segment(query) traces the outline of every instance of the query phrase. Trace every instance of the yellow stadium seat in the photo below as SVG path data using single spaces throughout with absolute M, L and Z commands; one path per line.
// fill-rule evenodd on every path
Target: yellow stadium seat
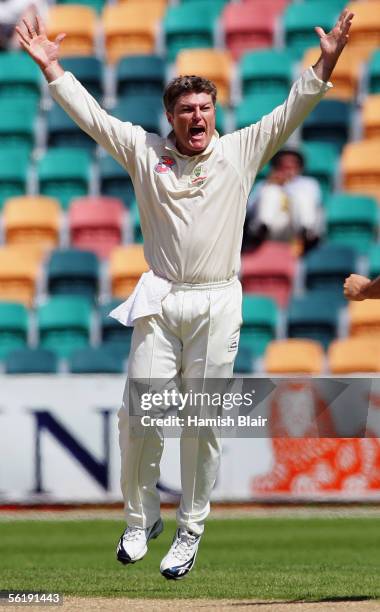
M 365 100 L 362 113 L 363 133 L 364 138 L 369 139 L 376 138 L 380 138 L 380 94 L 375 94 L 371 95 L 368 95 Z
M 119 298 L 125 298 L 132 293 L 142 273 L 148 271 L 149 267 L 145 260 L 143 250 L 143 246 L 139 244 L 115 247 L 112 251 L 110 257 L 110 272 L 112 292 L 113 296 Z
M 355 97 L 357 91 L 361 62 L 361 58 L 351 51 L 346 47 L 339 59 L 335 67 L 332 79 L 334 85 L 325 96 L 331 98 L 338 98 L 344 100 L 349 100 Z M 302 65 L 304 70 L 316 63 L 320 55 L 320 47 L 313 47 L 306 51 L 303 58 Z
M 6 201 L 3 213 L 3 219 L 5 234 L 5 239 L 7 244 L 40 244 L 47 247 L 54 247 L 59 242 L 60 220 L 61 214 L 59 202 L 56 199 L 44 196 L 27 196 L 10 198 Z
M 218 90 L 218 101 L 222 104 L 228 104 L 230 99 L 230 88 L 232 72 L 232 62 L 230 54 L 228 51 L 216 49 L 190 49 L 181 51 L 177 56 L 176 71 L 178 75 L 191 75 L 196 74 L 211 80 L 214 82 Z
M 380 0 L 364 0 L 352 2 L 346 7 L 355 14 L 350 31 L 347 49 L 353 52 L 363 60 L 367 60 L 372 51 L 376 48 L 380 46 Z
M 24 245 L 12 245 L 0 247 L 0 301 L 12 301 L 21 302 L 28 307 L 32 306 L 37 278 L 43 253 L 40 249 L 34 246 L 28 247 Z
M 380 156 L 380 139 L 371 139 L 348 143 L 343 150 L 341 158 L 342 186 L 344 190 L 370 195 L 378 198 L 380 203 L 380 166 L 379 162 Z
M 329 367 L 332 374 L 348 374 L 364 372 L 380 372 L 380 337 L 363 337 L 359 336 L 333 341 L 330 345 L 328 351 L 328 357 Z
M 122 56 L 133 54 L 152 54 L 155 49 L 155 45 L 158 23 L 163 15 L 165 9 L 166 3 L 153 0 L 149 1 L 147 0 L 143 2 L 130 1 L 115 5 L 109 5 L 105 7 L 102 18 L 105 40 L 106 54 L 107 62 L 112 63 L 117 62 Z
M 323 368 L 324 354 L 322 345 L 318 342 L 312 340 L 302 339 L 286 339 L 272 341 L 268 344 L 264 359 L 264 368 L 268 373 L 289 374 L 320 374 Z
M 350 336 L 358 336 L 379 334 L 380 338 L 380 300 L 363 300 L 365 301 L 354 302 L 350 302 L 348 307 Z
M 72 4 L 65 5 L 61 4 L 50 7 L 47 16 L 47 30 L 49 38 L 55 38 L 60 32 L 65 32 L 66 36 L 60 47 L 60 56 L 81 55 L 92 55 L 94 50 L 97 22 L 96 13 L 94 9 L 88 6 Z

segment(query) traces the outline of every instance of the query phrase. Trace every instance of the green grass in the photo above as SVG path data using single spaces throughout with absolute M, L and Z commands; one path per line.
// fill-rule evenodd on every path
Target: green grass
M 159 574 L 159 562 L 169 547 L 175 528 L 173 521 L 167 521 L 162 535 L 151 543 L 149 552 L 142 562 L 126 567 L 115 561 L 115 546 L 124 525 L 114 521 L 21 522 L 0 523 L 0 590 L 30 590 L 62 592 L 67 595 L 166 598 L 249 598 L 295 600 L 359 599 L 380 598 L 380 520 L 371 518 L 297 519 L 269 518 L 271 519 L 217 520 L 208 522 L 195 568 L 186 580 L 177 582 L 167 581 Z

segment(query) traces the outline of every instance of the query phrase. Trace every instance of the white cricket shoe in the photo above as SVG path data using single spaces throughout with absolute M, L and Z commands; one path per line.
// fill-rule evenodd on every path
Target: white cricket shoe
M 197 535 L 183 528 L 177 529 L 172 545 L 167 555 L 163 559 L 160 566 L 160 571 L 163 576 L 168 579 L 172 579 L 176 580 L 184 578 L 191 570 L 195 562 L 201 535 Z
M 150 540 L 158 537 L 163 530 L 163 523 L 161 517 L 151 526 L 147 528 L 131 527 L 127 527 L 120 538 L 116 551 L 118 561 L 125 565 L 127 564 L 134 563 L 144 557 L 148 549 L 147 544 Z

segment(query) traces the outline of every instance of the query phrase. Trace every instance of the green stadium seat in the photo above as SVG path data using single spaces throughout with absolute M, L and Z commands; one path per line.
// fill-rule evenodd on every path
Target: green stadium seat
M 322 202 L 333 189 L 334 184 L 335 174 L 339 160 L 338 154 L 334 145 L 327 142 L 309 141 L 302 144 L 301 150 L 305 157 L 305 175 L 311 176 L 318 180 L 322 193 Z
M 16 149 L 8 151 L 5 147 L 0 149 L 0 212 L 5 202 L 9 198 L 25 194 L 27 190 L 27 179 L 29 160 L 28 151 L 23 147 L 19 150 Z
M 0 53 L 0 101 L 5 100 L 26 102 L 37 109 L 39 103 L 41 94 L 41 73 L 37 65 L 27 54 L 22 52 L 11 51 L 9 52 Z
M 37 320 L 40 342 L 41 347 L 54 351 L 60 357 L 67 358 L 75 350 L 87 346 L 89 342 L 91 315 L 91 306 L 88 300 L 84 298 L 76 296 L 54 296 L 46 303 L 38 307 L 37 312 Z
M 240 61 L 239 67 L 243 96 L 249 96 L 262 93 L 277 94 L 285 99 L 287 97 L 292 81 L 292 59 L 287 50 L 266 49 L 245 53 Z
M 31 348 L 25 347 L 25 348 L 14 350 L 8 355 L 5 361 L 5 370 L 6 374 L 20 375 L 27 374 L 56 374 L 58 371 L 58 360 L 57 356 L 53 351 L 41 348 Z
M 34 102 L 31 103 L 26 100 L 16 100 L 4 99 L 0 101 L 0 149 L 6 148 L 7 150 L 24 148 L 29 154 L 34 146 L 35 132 L 36 108 Z
M 302 126 L 302 139 L 309 141 L 327 142 L 334 145 L 339 151 L 347 141 L 349 136 L 352 109 L 351 104 L 340 100 L 330 99 L 325 99 L 319 103 L 305 120 Z
M 118 374 L 123 373 L 124 369 L 122 360 L 112 352 L 101 346 L 96 348 L 92 347 L 88 347 L 77 350 L 72 353 L 69 360 L 69 372 L 76 374 L 98 374 L 102 373 L 107 374 Z
M 140 220 L 140 216 L 137 201 L 133 200 L 130 211 L 131 215 L 131 221 L 133 230 L 134 242 L 137 243 L 143 243 L 143 238 Z
M 257 93 L 244 98 L 237 108 L 235 115 L 235 121 L 236 129 L 241 129 L 259 121 L 263 116 L 270 113 L 278 106 L 284 102 L 285 98 L 280 92 L 274 93 L 267 93 Z
M 234 364 L 234 374 L 249 374 L 253 372 L 254 353 L 252 349 L 247 346 L 243 346 L 239 345 L 238 352 Z
M 112 310 L 121 304 L 121 300 L 116 299 L 101 305 L 99 310 L 100 326 L 100 335 L 102 342 L 102 346 L 122 358 L 127 357 L 131 346 L 133 328 L 123 325 L 108 315 Z
M 117 105 L 113 109 L 112 114 L 123 121 L 128 121 L 134 124 L 143 127 L 147 132 L 160 133 L 160 118 L 162 114 L 162 97 L 149 95 L 129 95 L 124 98 L 119 98 Z
M 376 243 L 371 245 L 368 255 L 368 274 L 371 279 L 373 279 L 380 275 L 380 243 Z
M 99 161 L 99 170 L 100 192 L 104 195 L 120 198 L 126 207 L 130 207 L 134 198 L 134 189 L 132 181 L 128 173 L 115 159 L 110 156 L 102 156 Z
M 161 57 L 153 55 L 132 55 L 122 58 L 116 67 L 116 92 L 118 96 L 125 97 L 129 95 L 146 95 L 161 96 L 164 87 L 165 81 L 166 64 Z
M 368 76 L 368 93 L 373 94 L 380 93 L 380 49 L 376 49 L 373 53 L 370 58 L 367 66 Z
M 83 5 L 88 6 L 93 9 L 99 14 L 101 13 L 106 3 L 106 0 L 75 0 L 75 4 Z M 57 0 L 57 4 L 73 4 L 73 0 Z
M 58 104 L 54 104 L 47 114 L 47 145 L 50 147 L 73 147 L 83 149 L 87 149 L 91 152 L 95 149 L 97 142 L 80 129 L 77 125 L 62 108 Z
M 39 191 L 41 194 L 51 196 L 59 200 L 63 208 L 67 209 L 71 200 L 75 197 L 87 195 L 89 189 L 91 158 L 89 152 L 74 148 L 59 148 L 48 150 L 38 163 L 37 169 L 39 184 Z
M 14 302 L 0 302 L 0 359 L 4 359 L 11 350 L 25 346 L 27 342 L 28 328 L 28 311 L 22 304 Z
M 98 259 L 94 252 L 75 249 L 53 250 L 47 265 L 47 286 L 48 290 L 51 295 L 72 295 L 81 296 L 92 301 L 96 298 L 99 285 L 99 264 Z
M 328 243 L 326 242 L 314 249 L 304 257 L 305 279 L 305 284 L 307 289 L 330 291 L 342 294 L 342 289 L 345 278 L 355 271 L 357 254 L 356 250 L 348 246 Z
M 214 45 L 214 31 L 217 19 L 224 5 L 224 0 L 214 0 L 210 2 L 198 0 L 196 3 L 189 2 L 168 8 L 162 23 L 168 59 L 172 63 L 176 58 L 178 52 L 183 49 L 188 48 L 212 48 Z
M 244 294 L 242 308 L 243 323 L 240 335 L 240 347 L 246 347 L 250 349 L 255 357 L 263 355 L 269 342 L 275 338 L 276 334 L 278 315 L 278 308 L 275 300 L 269 297 L 258 295 L 250 295 Z
M 216 129 L 220 135 L 224 135 L 226 133 L 225 120 L 226 122 L 225 115 L 225 111 L 224 107 L 217 103 L 216 108 Z
M 329 242 L 351 246 L 357 250 L 361 255 L 367 255 L 372 244 L 376 239 L 378 224 L 378 207 L 376 199 L 368 196 L 341 192 L 331 195 L 326 204 L 326 216 L 327 238 Z
M 338 298 L 334 292 L 330 293 L 316 290 L 308 292 L 302 296 L 293 297 L 288 305 L 287 316 L 287 335 L 291 338 L 306 338 L 315 340 L 321 343 L 326 350 L 330 343 L 337 336 L 339 319 L 339 311 L 342 306 L 342 301 Z
M 94 56 L 69 56 L 60 58 L 60 62 L 64 70 L 72 72 L 75 76 L 96 100 L 99 101 L 103 98 L 103 88 L 102 81 L 103 65 L 100 59 Z
M 335 3 L 328 0 L 316 0 L 312 2 L 296 3 L 292 3 L 288 5 L 284 12 L 282 20 L 284 31 L 286 48 L 291 52 L 295 59 L 300 60 L 305 50 L 318 44 L 318 38 L 314 30 L 317 19 L 319 25 L 327 32 L 332 29 L 340 12 L 340 8 Z

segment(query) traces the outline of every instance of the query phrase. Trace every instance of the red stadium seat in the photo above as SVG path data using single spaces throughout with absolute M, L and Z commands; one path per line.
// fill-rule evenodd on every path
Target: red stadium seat
M 116 198 L 108 197 L 90 197 L 75 198 L 70 208 L 69 213 L 70 241 L 73 246 L 77 248 L 92 251 L 101 258 L 107 258 L 114 247 L 121 243 L 122 239 L 122 227 L 124 208 L 122 201 Z
M 280 307 L 286 307 L 292 290 L 292 286 L 296 265 L 296 259 L 292 253 L 292 248 L 290 244 L 279 242 L 267 241 L 258 249 L 252 253 L 245 253 L 242 258 L 241 277 L 243 289 L 244 293 L 256 293 L 268 296 L 274 298 Z

